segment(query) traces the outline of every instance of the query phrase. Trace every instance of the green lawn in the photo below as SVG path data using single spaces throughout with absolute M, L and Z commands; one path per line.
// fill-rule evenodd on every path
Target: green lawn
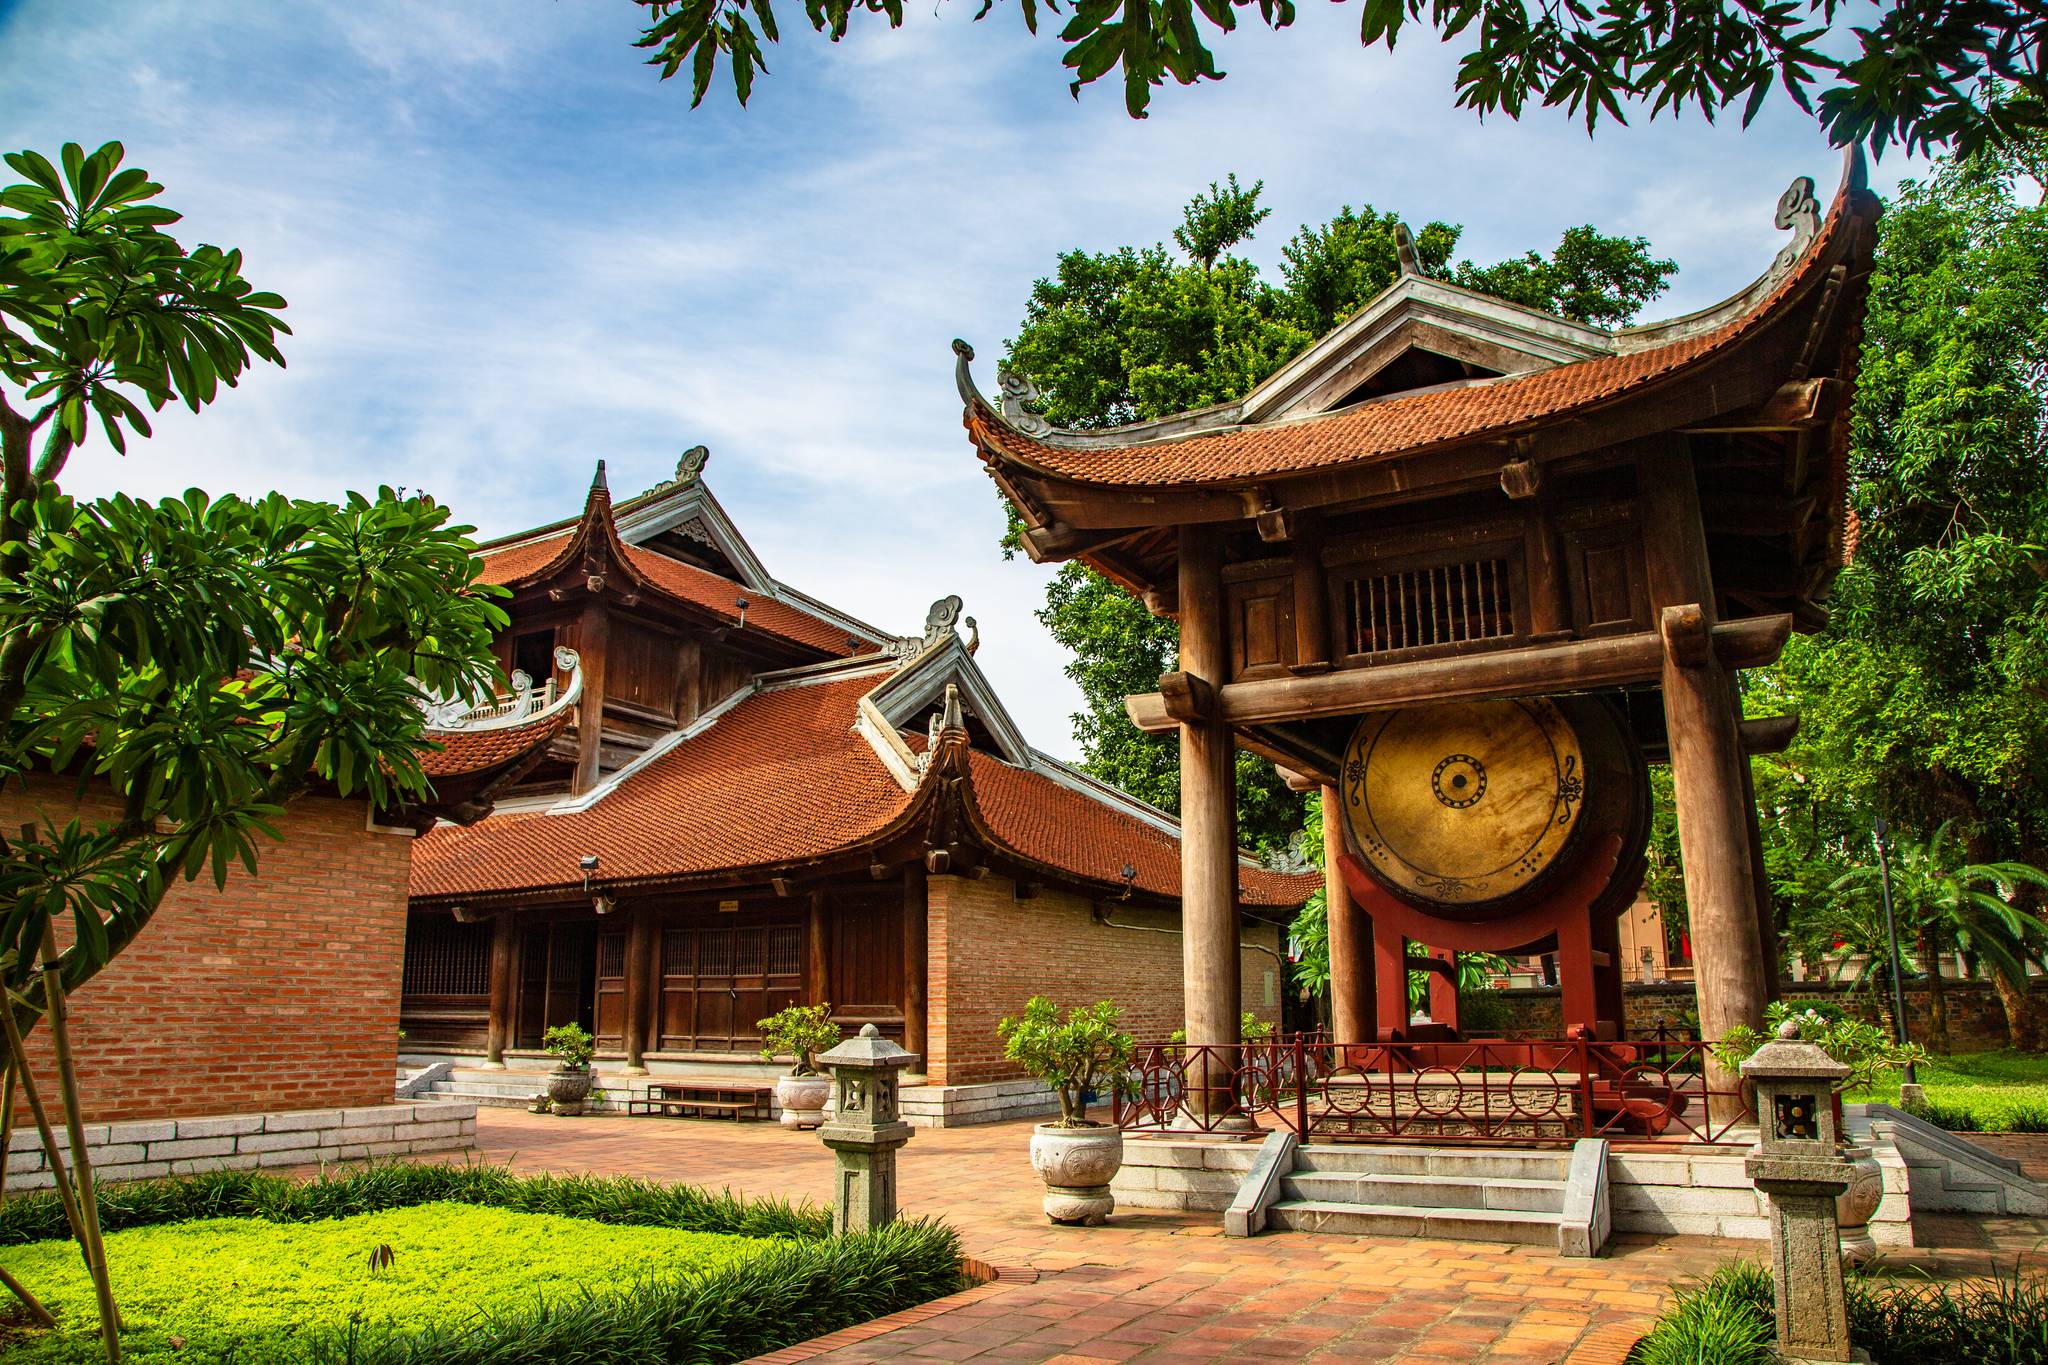
M 583 1219 L 451 1203 L 432 1203 L 309 1223 L 280 1223 L 244 1218 L 209 1219 L 121 1230 L 104 1238 L 113 1284 L 126 1323 L 124 1353 L 136 1361 L 211 1361 L 232 1346 L 236 1361 L 261 1361 L 286 1352 L 297 1338 L 361 1321 L 373 1336 L 386 1327 L 415 1328 L 609 1291 L 745 1259 L 776 1247 L 776 1239 L 602 1224 Z M 39 1242 L 0 1249 L 8 1268 L 59 1317 L 59 1329 L 20 1336 L 0 1325 L 0 1353 L 13 1365 L 52 1365 L 101 1359 L 93 1294 L 73 1243 Z M 369 1257 L 382 1244 L 395 1254 L 390 1268 L 371 1271 Z
M 1982 1131 L 2004 1131 L 2018 1126 L 2035 1132 L 2048 1125 L 2048 1056 L 2005 1050 L 1934 1058 L 1916 1070 L 1939 1122 L 1943 1111 L 1966 1116 Z M 1892 1072 L 1883 1086 L 1846 1096 L 1850 1102 L 1877 1100 L 1895 1104 L 1899 1101 L 1899 1073 Z

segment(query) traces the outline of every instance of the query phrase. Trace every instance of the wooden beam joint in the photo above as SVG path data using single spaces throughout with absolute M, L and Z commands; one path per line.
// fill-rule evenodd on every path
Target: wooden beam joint
M 1167 714 L 1179 723 L 1196 724 L 1213 719 L 1216 707 L 1215 688 L 1206 680 L 1187 672 L 1174 672 L 1160 676 L 1160 695 L 1164 698 Z

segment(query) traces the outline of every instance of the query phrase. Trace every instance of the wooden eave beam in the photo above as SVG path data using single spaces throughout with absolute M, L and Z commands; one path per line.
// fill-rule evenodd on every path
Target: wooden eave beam
M 1833 421 L 1848 388 L 1840 380 L 1831 378 L 1806 378 L 1782 384 L 1768 399 L 1752 408 L 1724 414 L 1683 429 L 1689 434 L 1732 434 L 1797 432 L 1826 426 Z
M 1657 680 L 1662 674 L 1665 645 L 1655 632 L 1642 633 L 1417 662 L 1342 670 L 1318 675 L 1229 683 L 1215 689 L 1215 717 L 1236 728 L 1450 701 L 1582 691 Z M 1732 668 L 1758 667 L 1776 660 L 1793 628 L 1792 616 L 1780 615 L 1726 622 L 1713 627 L 1713 648 L 1723 665 Z M 1126 710 L 1139 729 L 1158 734 L 1179 725 L 1161 692 L 1126 697 Z

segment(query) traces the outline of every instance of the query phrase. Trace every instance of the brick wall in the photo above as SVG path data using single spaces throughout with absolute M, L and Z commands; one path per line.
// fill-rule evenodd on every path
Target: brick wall
M 386 1104 L 392 1097 L 411 838 L 367 829 L 362 802 L 306 797 L 277 822 L 283 843 L 259 841 L 260 876 L 250 877 L 237 866 L 224 891 L 215 891 L 210 875 L 174 885 L 149 925 L 114 964 L 72 998 L 72 1021 L 85 1119 L 95 1122 Z M 0 818 L 12 828 L 36 818 L 61 821 L 70 817 L 69 787 L 45 786 L 0 797 Z M 53 1106 L 58 1088 L 44 1026 L 30 1039 L 36 1074 Z M 87 820 L 101 818 L 111 803 L 78 813 Z
M 1965 1052 L 2004 1048 L 2008 1043 L 2005 1017 L 1995 989 L 1989 981 L 1946 981 L 1945 986 L 1952 1050 Z M 1673 1028 L 1696 1014 L 1696 998 L 1690 982 L 1626 986 L 1624 991 L 1627 1028 L 1632 1037 L 1653 1031 L 1660 1016 Z M 1526 1036 L 1558 1037 L 1562 1026 L 1559 993 L 1555 988 L 1523 988 L 1497 992 L 1513 1022 L 1504 1032 Z M 1826 1000 L 1857 1008 L 1871 999 L 1867 991 L 1852 992 L 1845 986 L 1811 982 L 1784 983 L 1783 996 L 1793 1002 Z M 1907 988 L 1906 997 L 1909 1035 L 1924 1042 L 1929 1036 L 1927 993 L 1924 988 Z M 2033 996 L 2038 1005 L 2048 1003 L 2048 979 L 2033 982 Z
M 1123 1007 L 1123 1026 L 1142 1041 L 1162 1040 L 1183 1023 L 1182 948 L 1177 914 L 1112 905 L 1110 917 L 1125 928 L 1096 922 L 1089 899 L 1048 889 L 1019 901 L 1012 881 L 994 875 L 979 881 L 947 876 L 929 879 L 930 924 L 928 945 L 929 1075 L 933 1084 L 969 1084 L 1020 1077 L 1022 1073 L 1004 1058 L 995 1028 L 1002 1017 L 1016 1015 L 1032 994 L 1045 994 L 1062 1007 L 1108 999 Z M 1277 1023 L 1283 986 L 1280 964 L 1269 955 L 1247 947 L 1241 954 L 1244 1007 Z M 1278 928 L 1248 924 L 1245 939 L 1280 948 Z

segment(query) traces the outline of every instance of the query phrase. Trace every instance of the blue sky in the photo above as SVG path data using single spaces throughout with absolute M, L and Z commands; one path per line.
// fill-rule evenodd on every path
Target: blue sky
M 1840 162 L 1811 123 L 1776 105 L 1751 130 L 1667 120 L 1587 135 L 1561 112 L 1485 121 L 1453 107 L 1454 52 L 1412 39 L 1393 56 L 1356 46 L 1357 6 L 1306 5 L 1289 32 L 1242 31 L 1219 49 L 1225 82 L 1159 94 L 1148 121 L 1129 121 L 1111 82 L 1069 98 L 1054 41 L 1026 39 L 1013 6 L 973 24 L 971 0 L 911 6 L 906 29 L 860 28 L 837 48 L 805 30 L 795 9 L 745 111 L 720 87 L 694 112 L 682 81 L 661 84 L 632 48 L 637 10 L 625 0 L 365 0 L 327 5 L 228 0 L 86 5 L 70 0 L 0 0 L 0 142 L 10 148 L 120 139 L 186 215 L 181 237 L 243 247 L 250 279 L 290 300 L 289 369 L 260 371 L 198 419 L 167 411 L 155 439 L 118 458 L 98 441 L 74 458 L 66 485 L 78 493 L 278 489 L 313 497 L 384 483 L 429 489 L 490 535 L 573 513 L 600 456 L 621 496 L 665 478 L 685 447 L 709 445 L 708 479 L 775 574 L 892 630 L 914 632 L 932 598 L 958 591 L 983 629 L 981 660 L 1036 745 L 1072 757 L 1063 657 L 1031 617 L 1049 570 L 999 558 L 1000 507 L 961 430 L 947 342 L 960 335 L 982 349 L 981 380 L 1058 251 L 1165 239 L 1188 195 L 1228 172 L 1265 181 L 1273 215 L 1248 252 L 1269 270 L 1297 224 L 1323 221 L 1348 201 L 1466 225 L 1463 253 L 1483 262 L 1549 245 L 1578 222 L 1645 236 L 1682 270 L 1650 317 L 1683 312 L 1733 292 L 1763 270 L 1780 243 L 1769 222 L 1778 192 L 1797 173 L 1834 185 Z M 1872 180 L 1885 193 L 1909 165 L 1889 157 Z

